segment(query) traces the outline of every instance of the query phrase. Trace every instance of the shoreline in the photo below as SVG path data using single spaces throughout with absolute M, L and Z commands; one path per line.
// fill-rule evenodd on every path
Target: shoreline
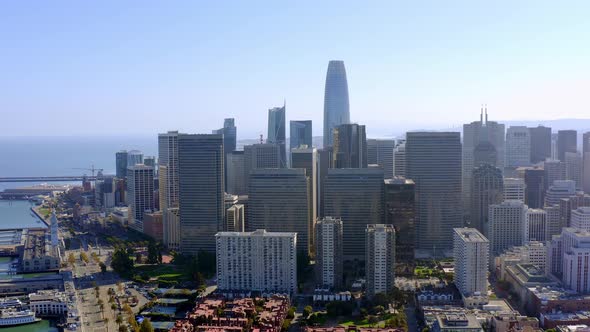
M 36 206 L 29 209 L 49 228 L 50 226 L 50 222 L 41 216 L 39 212 L 36 209 L 40 207 L 40 205 Z

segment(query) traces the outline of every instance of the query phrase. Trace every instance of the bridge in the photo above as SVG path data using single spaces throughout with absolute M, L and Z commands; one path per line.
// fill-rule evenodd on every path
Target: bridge
M 0 183 L 5 182 L 70 182 L 81 181 L 85 178 L 90 181 L 96 181 L 96 176 L 38 176 L 36 177 L 0 177 Z

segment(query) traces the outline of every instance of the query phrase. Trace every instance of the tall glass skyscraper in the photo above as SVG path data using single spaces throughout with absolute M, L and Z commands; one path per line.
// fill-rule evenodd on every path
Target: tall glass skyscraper
M 334 128 L 342 124 L 350 123 L 350 116 L 349 103 L 348 88 L 345 67 L 343 61 L 335 60 L 331 60 L 329 64 L 326 77 L 324 103 L 324 123 L 323 138 L 324 148 L 333 145 L 333 132 Z
M 285 117 L 286 105 L 282 107 L 276 107 L 269 109 L 268 114 L 268 132 L 267 143 L 275 144 L 279 145 L 280 153 L 280 167 L 284 169 L 287 165 L 286 152 L 286 132 L 285 125 L 286 121 Z
M 290 150 L 301 147 L 303 145 L 307 145 L 307 148 L 311 148 L 313 144 L 312 141 L 312 120 L 291 120 L 290 123 Z

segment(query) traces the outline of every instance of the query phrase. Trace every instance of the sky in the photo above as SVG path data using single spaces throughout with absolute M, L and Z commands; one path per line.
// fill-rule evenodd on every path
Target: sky
M 449 128 L 478 119 L 480 104 L 487 103 L 491 120 L 542 120 L 564 118 L 589 118 L 590 56 L 590 1 L 578 1 L 222 1 L 57 1 L 5 1 L 0 3 L 0 136 L 149 135 L 171 130 L 193 133 L 207 133 L 222 126 L 224 117 L 235 117 L 239 138 L 253 138 L 266 133 L 267 109 L 287 103 L 287 120 L 312 119 L 316 136 L 322 133 L 324 84 L 328 60 L 344 60 L 348 74 L 351 120 L 366 125 L 369 136 L 385 136 L 403 129 Z

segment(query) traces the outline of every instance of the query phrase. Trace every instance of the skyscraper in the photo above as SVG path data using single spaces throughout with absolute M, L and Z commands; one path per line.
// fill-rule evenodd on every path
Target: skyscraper
M 526 212 L 525 216 L 524 237 L 524 242 L 535 241 L 545 242 L 550 239 L 547 232 L 548 227 L 547 222 L 547 212 L 542 209 L 531 209 L 529 208 Z
M 326 216 L 341 217 L 343 225 L 343 252 L 345 260 L 363 260 L 365 256 L 365 246 L 364 231 L 367 224 L 378 224 L 383 222 L 383 191 L 384 183 L 382 170 L 375 168 L 367 168 L 363 169 L 329 169 L 324 182 L 324 212 Z
M 504 200 L 519 200 L 525 203 L 525 189 L 526 187 L 524 178 L 504 178 L 503 182 L 504 186 Z
M 145 211 L 153 212 L 154 206 L 154 180 L 154 168 L 140 164 L 131 166 L 127 170 L 128 197 L 129 207 L 128 216 L 129 222 L 129 226 L 143 233 L 143 228 L 142 223 Z
M 324 116 L 323 145 L 324 148 L 332 146 L 333 142 L 333 132 L 336 127 L 342 124 L 350 123 L 349 97 L 345 66 L 343 61 L 333 60 L 329 62 L 326 78 L 324 101 Z
M 310 196 L 311 182 L 304 169 L 288 169 L 256 169 L 251 171 L 249 180 L 248 213 L 248 221 L 247 230 L 251 231 L 259 229 L 265 229 L 271 232 L 295 232 L 298 236 L 298 251 L 307 255 L 310 251 L 311 238 L 310 227 L 312 223 L 310 217 L 311 201 Z
M 462 213 L 461 176 L 461 151 L 460 132 L 408 132 L 406 146 L 406 175 L 416 183 L 416 205 L 417 245 L 418 249 L 425 250 L 436 255 L 440 254 L 439 250 L 451 249 L 453 245 L 453 229 L 463 225 Z
M 132 150 L 127 152 L 127 167 L 130 167 L 139 164 L 143 164 L 143 153 L 140 151 L 136 150 Z
M 125 179 L 127 174 L 127 151 L 122 151 L 116 152 L 116 177 L 120 179 Z
M 545 201 L 545 206 L 549 206 L 553 205 L 558 204 L 561 198 L 566 198 L 575 194 L 575 182 L 570 180 L 557 180 L 553 182 L 553 183 L 546 192 Z
M 178 134 L 178 141 L 179 204 L 180 210 L 181 242 L 181 250 L 185 253 L 196 254 L 200 251 L 215 252 L 215 234 L 223 227 L 225 210 L 224 203 L 224 188 L 223 163 L 224 159 L 223 142 L 223 136 L 216 134 Z
M 473 228 L 454 228 L 454 235 L 453 248 L 455 263 L 455 284 L 462 295 L 467 297 L 476 293 L 483 295 L 487 295 L 487 273 L 489 261 L 489 240 L 477 230 Z
M 291 120 L 290 123 L 290 150 L 303 146 L 307 146 L 309 148 L 313 147 L 312 136 L 312 120 Z
M 531 146 L 530 133 L 528 128 L 524 126 L 512 126 L 507 129 L 506 136 L 506 167 L 511 167 L 513 168 L 522 166 L 526 166 L 530 164 L 530 152 Z
M 384 294 L 393 288 L 395 276 L 395 230 L 392 225 L 378 224 L 368 224 L 365 231 L 366 239 L 366 251 L 365 266 L 367 285 L 367 294 L 370 296 L 380 293 Z
M 285 120 L 286 104 L 282 107 L 275 107 L 268 110 L 268 130 L 267 143 L 275 144 L 279 146 L 280 156 L 280 160 L 279 167 L 283 168 L 287 166 L 286 145 L 286 118 Z
M 490 147 L 490 143 L 495 150 L 496 162 L 492 164 L 502 170 L 504 169 L 505 161 L 505 125 L 494 121 L 488 121 L 487 110 L 482 107 L 480 115 L 480 120 L 467 124 L 463 124 L 463 137 L 462 160 L 463 160 L 462 173 L 463 198 L 466 211 L 468 211 L 470 205 L 469 194 L 471 190 L 471 179 L 473 169 L 477 166 L 475 160 L 475 152 L 477 147 L 479 152 L 483 152 L 486 148 L 490 154 L 494 152 Z
M 243 169 L 244 173 L 243 177 L 245 180 L 245 191 L 248 192 L 249 183 L 248 179 L 251 171 L 255 169 L 266 168 L 280 168 L 281 163 L 280 148 L 279 144 L 261 143 L 260 144 L 244 145 L 244 157 L 243 155 L 244 164 Z
M 575 181 L 576 185 L 576 189 L 581 190 L 583 186 L 582 179 L 582 154 L 579 152 L 565 152 L 565 161 L 566 179 L 569 180 Z
M 582 150 L 583 166 L 583 173 L 582 177 L 583 187 L 584 192 L 590 193 L 590 131 L 583 134 Z
M 334 129 L 333 154 L 333 162 L 334 168 L 366 168 L 368 164 L 367 161 L 367 144 L 365 126 L 356 124 L 342 124 L 335 128 Z
M 577 152 L 577 130 L 558 130 L 557 149 L 557 156 L 560 161 L 565 162 L 565 152 Z
M 343 258 L 342 247 L 343 243 L 342 236 L 342 221 L 340 218 L 327 217 L 317 220 L 315 238 L 316 256 L 316 274 L 317 284 L 328 288 L 339 289 L 342 287 L 343 279 Z
M 367 139 L 367 160 L 368 164 L 376 164 L 382 167 L 384 171 L 384 176 L 387 180 L 393 177 L 394 160 L 393 153 L 395 145 L 395 140 L 391 139 Z
M 178 207 L 178 180 L 178 137 L 179 133 L 176 131 L 169 131 L 169 132 L 158 135 L 158 155 L 160 170 L 160 203 L 160 207 L 164 212 L 164 209 Z M 165 166 L 165 170 L 161 168 Z M 165 175 L 161 173 L 165 171 Z
M 525 203 L 529 208 L 536 209 L 544 207 L 545 185 L 545 172 L 543 169 L 535 168 L 525 170 L 524 178 L 525 186 Z
M 514 200 L 510 201 L 505 201 L 500 204 L 491 205 L 489 211 L 489 231 L 488 231 L 491 249 L 491 253 L 494 257 L 501 254 L 506 250 L 514 246 L 521 246 L 524 242 L 524 229 L 527 207 L 523 202 Z
M 416 240 L 415 229 L 415 183 L 411 179 L 407 179 L 403 177 L 397 177 L 384 180 L 385 219 L 385 223 L 394 226 L 396 233 L 396 261 L 396 273 L 406 275 L 412 275 L 414 268 L 414 252 Z
M 533 164 L 545 161 L 547 159 L 551 158 L 551 128 L 546 127 L 542 126 L 536 126 L 538 127 L 529 128 L 531 145 L 530 154 L 530 160 Z
M 318 215 L 318 206 L 319 202 L 318 197 L 318 156 L 316 148 L 296 148 L 291 151 L 291 167 L 305 169 L 306 171 L 306 176 L 309 177 L 310 183 L 310 208 L 309 210 L 311 223 L 310 224 L 309 234 L 313 236 L 313 225 Z
M 234 118 L 224 118 L 224 125 L 222 129 L 215 130 L 211 133 L 216 134 L 223 134 L 224 158 L 224 171 L 226 190 L 227 191 L 228 182 L 227 179 L 227 169 L 228 165 L 227 156 L 231 153 L 236 150 L 237 140 L 237 129 Z
M 473 170 L 471 194 L 471 211 L 470 215 L 471 221 L 470 226 L 476 229 L 483 234 L 487 234 L 489 205 L 502 203 L 504 194 L 502 171 L 496 167 L 488 164 L 483 164 Z
M 230 194 L 239 195 L 243 195 L 247 193 L 246 188 L 246 183 L 248 179 L 245 175 L 244 166 L 245 168 L 244 151 L 233 151 L 229 154 L 226 154 L 227 160 L 227 188 L 226 192 Z
M 398 140 L 395 147 L 394 152 L 394 176 L 401 176 L 405 177 L 406 175 L 406 169 L 405 146 L 405 140 Z
M 566 180 L 566 167 L 564 162 L 557 160 L 547 160 L 544 162 L 545 178 L 545 187 L 546 191 L 556 180 Z

